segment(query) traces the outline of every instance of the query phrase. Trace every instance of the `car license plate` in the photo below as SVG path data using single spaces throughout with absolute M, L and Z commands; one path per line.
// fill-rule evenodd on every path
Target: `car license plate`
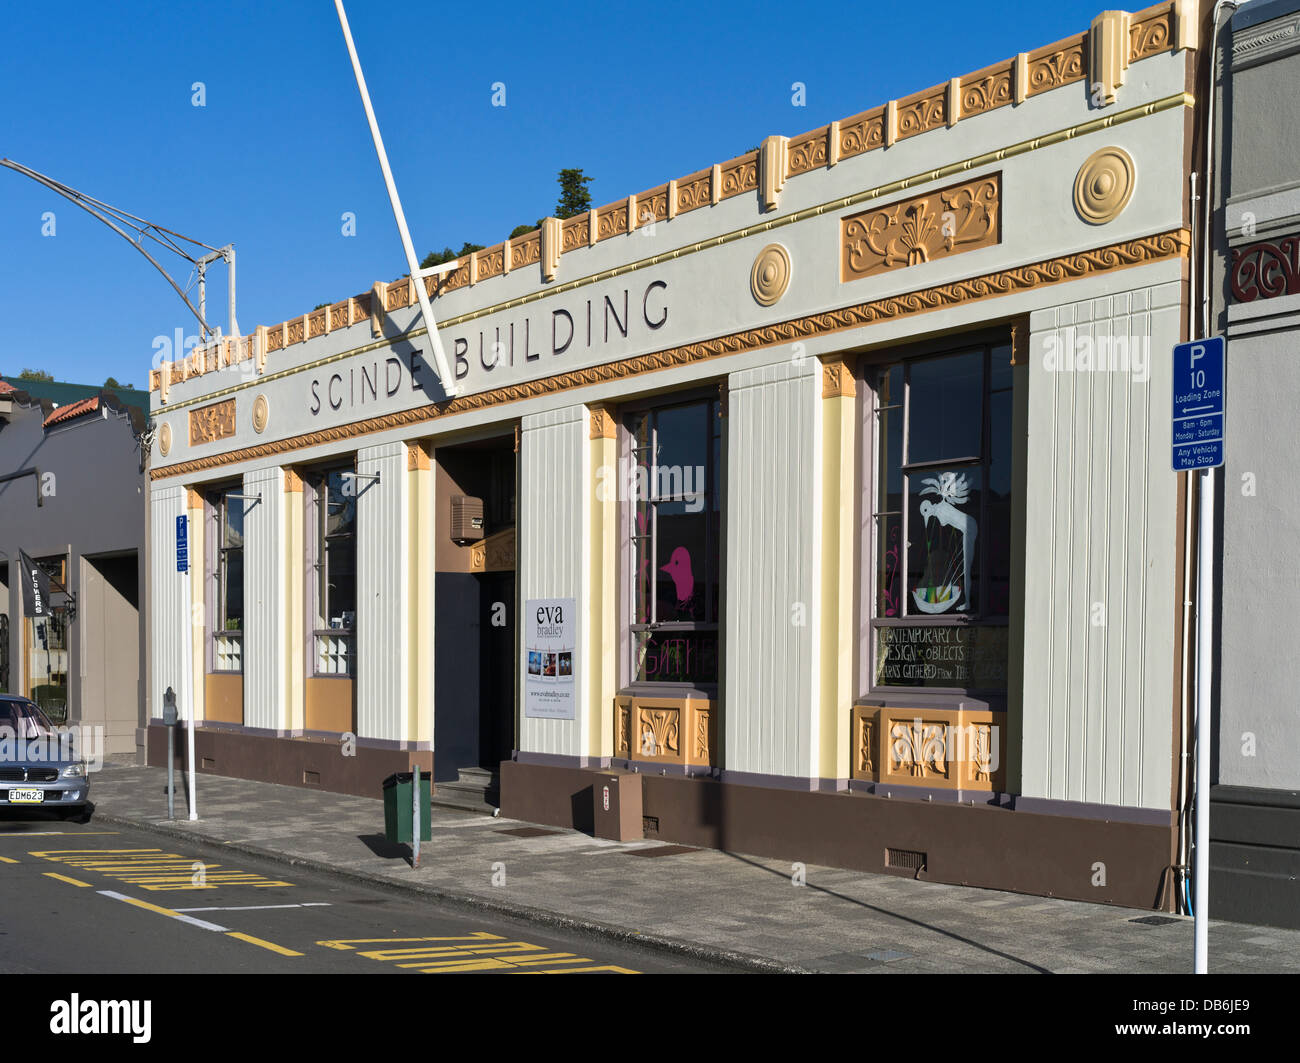
M 43 803 L 44 799 L 44 791 L 40 789 L 11 789 L 9 792 L 9 799 L 10 803 Z

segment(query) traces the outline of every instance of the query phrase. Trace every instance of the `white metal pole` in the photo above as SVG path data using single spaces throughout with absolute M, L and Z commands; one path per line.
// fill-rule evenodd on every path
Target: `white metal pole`
M 233 337 L 239 337 L 240 333 L 236 319 L 235 249 L 233 243 L 225 249 L 228 268 L 228 299 L 229 321 L 229 334 Z
M 193 635 L 191 574 L 187 564 L 187 571 L 183 573 L 183 601 L 184 611 L 182 657 L 183 694 L 187 708 L 187 724 L 189 820 L 198 820 L 196 801 L 196 782 L 195 733 L 196 719 L 193 677 Z M 193 539 L 187 518 L 186 527 L 187 552 Z
M 1203 470 L 1199 511 L 1196 709 L 1196 846 L 1195 853 L 1194 950 L 1195 974 L 1208 973 L 1208 942 L 1210 815 L 1210 749 L 1211 661 L 1214 608 L 1214 502 L 1215 468 Z
M 1197 974 L 1208 973 L 1210 742 L 1211 659 L 1214 609 L 1213 565 L 1214 557 L 1214 504 L 1215 468 L 1204 469 L 1199 509 L 1196 693 L 1196 805 L 1194 933 L 1194 969 Z M 1210 338 L 1211 257 L 1213 253 L 1212 219 L 1216 188 L 1214 183 L 1216 132 L 1214 118 L 1219 56 L 1217 41 L 1221 12 L 1225 7 L 1234 11 L 1240 6 L 1235 0 L 1217 0 L 1212 13 L 1206 129 L 1205 184 L 1201 241 L 1202 279 L 1200 290 L 1202 317 L 1201 339 Z M 1226 388 L 1226 361 L 1223 380 Z
M 454 379 L 450 373 L 423 280 L 419 275 L 419 266 L 390 167 L 343 5 L 342 0 L 335 0 L 335 4 L 381 168 L 412 280 L 426 327 L 434 362 L 444 391 L 448 397 L 457 395 Z

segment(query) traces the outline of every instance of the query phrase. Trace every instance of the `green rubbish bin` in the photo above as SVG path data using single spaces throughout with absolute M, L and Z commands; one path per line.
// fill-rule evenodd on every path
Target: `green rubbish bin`
M 413 842 L 412 811 L 413 772 L 392 774 L 382 782 L 386 840 L 391 843 Z M 421 841 L 431 841 L 431 773 L 422 771 L 420 775 L 420 807 Z

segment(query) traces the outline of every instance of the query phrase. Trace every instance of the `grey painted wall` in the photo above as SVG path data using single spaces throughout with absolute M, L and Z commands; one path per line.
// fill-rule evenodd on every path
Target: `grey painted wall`
M 1300 295 L 1235 303 L 1226 279 L 1231 249 L 1300 231 L 1300 3 L 1295 0 L 1245 4 L 1232 19 L 1223 52 L 1228 65 L 1220 98 L 1220 173 L 1216 205 L 1222 207 L 1217 268 L 1212 286 L 1215 328 L 1228 336 L 1227 431 L 1222 486 L 1220 721 L 1217 782 L 1229 785 L 1285 789 L 1300 788 L 1300 743 L 1297 739 L 1296 689 L 1300 687 L 1300 655 L 1296 649 L 1297 619 L 1293 603 L 1300 594 L 1300 495 L 1293 480 L 1300 448 L 1295 436 L 1296 398 L 1300 393 Z
M 143 706 L 145 641 L 141 619 L 145 585 L 144 524 L 146 486 L 137 438 L 127 413 L 107 410 L 44 429 L 45 411 L 38 405 L 25 405 L 13 397 L 11 413 L 0 416 L 0 470 L 6 473 L 34 465 L 45 483 L 43 505 L 36 506 L 37 480 L 28 477 L 0 485 L 0 551 L 4 551 L 10 631 L 10 688 L 21 690 L 26 662 L 22 659 L 22 603 L 17 561 L 20 548 L 33 557 L 68 556 L 68 590 L 78 598 L 78 614 L 69 627 L 69 721 L 105 725 L 110 743 L 105 752 L 133 752 Z M 138 625 L 134 632 L 120 630 L 127 617 Z

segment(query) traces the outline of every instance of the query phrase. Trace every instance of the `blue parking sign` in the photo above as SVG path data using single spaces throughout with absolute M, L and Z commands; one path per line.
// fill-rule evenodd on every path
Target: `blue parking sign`
M 1226 357 L 1225 341 L 1221 336 L 1177 345 L 1173 348 L 1172 467 L 1176 472 L 1221 466 L 1224 460 Z
M 186 515 L 176 516 L 176 568 L 178 573 L 184 573 L 188 571 L 188 519 Z

